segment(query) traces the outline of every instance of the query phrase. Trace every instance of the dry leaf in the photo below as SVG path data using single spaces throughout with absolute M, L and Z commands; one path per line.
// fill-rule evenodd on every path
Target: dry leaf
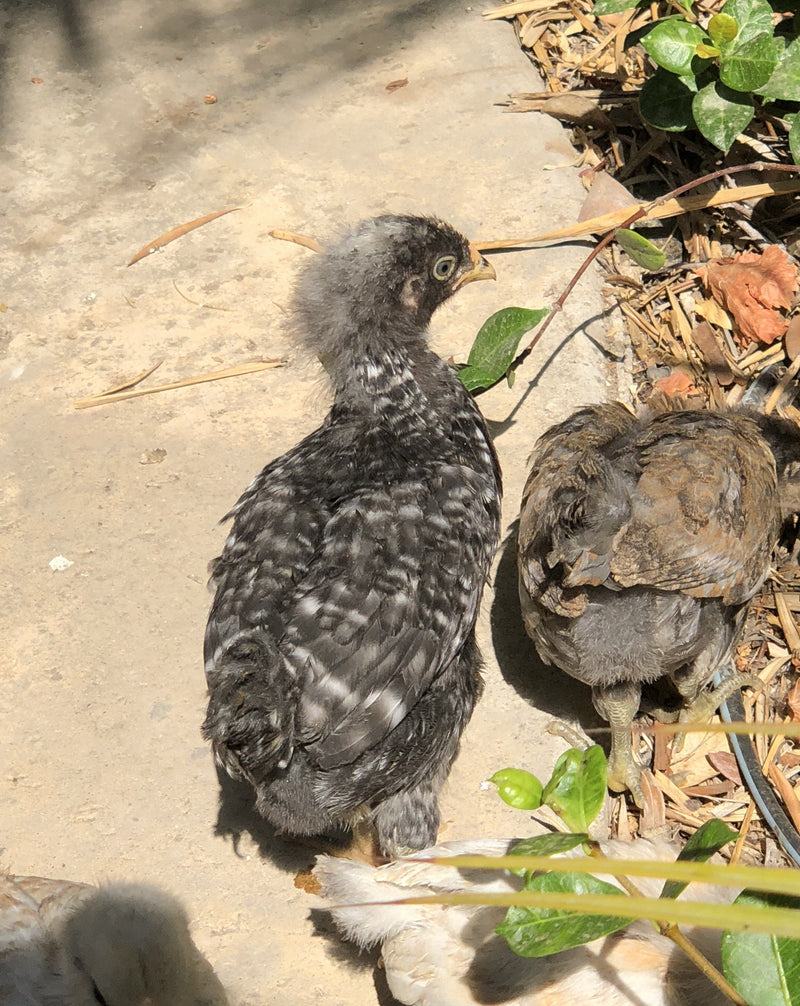
M 694 307 L 694 312 L 711 324 L 729 331 L 733 329 L 733 323 L 731 318 L 728 314 L 716 300 L 710 299 L 702 299 L 698 298 L 695 302 Z
M 720 385 L 727 388 L 734 383 L 735 378 L 729 367 L 713 329 L 705 319 L 692 329 L 691 337 L 698 351 L 706 364 L 708 371 L 713 374 Z
M 600 172 L 595 175 L 594 181 L 585 199 L 577 218 L 579 222 L 609 213 L 615 210 L 636 206 L 638 201 L 625 187 L 606 172 Z
M 706 756 L 710 764 L 723 776 L 737 785 L 741 785 L 741 778 L 737 762 L 735 756 L 729 751 L 719 751 L 708 753 Z
M 570 93 L 556 95 L 542 103 L 541 111 L 550 116 L 574 126 L 578 125 L 587 128 L 592 128 L 608 131 L 613 129 L 613 123 L 609 116 L 599 107 L 597 102 L 578 94 Z M 639 204 L 632 196 L 630 202 L 623 205 L 627 206 L 635 206 Z M 617 209 L 616 204 L 609 209 Z
M 710 261 L 706 267 L 696 270 L 716 300 L 733 315 L 741 341 L 756 341 L 768 344 L 781 337 L 787 329 L 787 321 L 776 309 L 790 307 L 798 282 L 797 270 L 785 252 L 776 245 L 770 245 L 761 253 L 751 252 L 741 253 L 729 258 Z
M 784 346 L 787 357 L 790 361 L 794 361 L 800 352 L 800 315 L 795 315 L 789 321 L 787 329 L 784 338 Z
M 408 78 L 403 78 L 401 79 L 397 79 L 390 82 L 384 87 L 387 92 L 392 92 L 408 85 Z
M 687 395 L 697 391 L 697 389 L 690 377 L 684 372 L 679 370 L 675 370 L 668 376 L 657 380 L 654 384 L 654 389 L 662 392 L 667 395 Z
M 793 686 L 788 693 L 786 697 L 786 703 L 792 715 L 792 718 L 795 722 L 800 721 L 800 678 Z

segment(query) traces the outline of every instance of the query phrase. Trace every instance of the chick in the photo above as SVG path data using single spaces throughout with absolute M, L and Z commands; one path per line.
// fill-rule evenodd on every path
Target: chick
M 209 702 L 203 733 L 212 742 L 218 765 L 254 786 L 258 811 L 278 829 L 296 835 L 315 835 L 372 820 L 382 854 L 432 845 L 439 825 L 438 795 L 482 687 L 474 629 L 483 587 L 499 535 L 500 473 L 484 420 L 455 373 L 427 347 L 427 326 L 434 311 L 467 282 L 495 277 L 494 270 L 461 235 L 440 221 L 420 217 L 386 216 L 362 223 L 309 263 L 298 287 L 295 310 L 301 337 L 325 364 L 333 387 L 333 407 L 322 426 L 261 471 L 228 515 L 234 522 L 222 555 L 212 565 L 213 602 L 206 631 L 205 652 Z
M 110 884 L 100 888 L 47 878 L 0 875 L 0 1001 L 5 1006 L 155 1006 L 224 1006 L 226 999 L 222 986 L 192 941 L 185 912 L 175 898 L 156 888 L 135 884 Z
M 331 904 L 334 921 L 344 937 L 364 947 L 380 944 L 389 989 L 399 1002 L 411 1006 L 473 1006 L 490 1003 L 500 1006 L 558 1006 L 563 1003 L 596 1002 L 605 1006 L 719 1006 L 728 1001 L 669 940 L 657 933 L 650 923 L 634 922 L 620 933 L 547 957 L 533 959 L 518 957 L 494 930 L 506 914 L 504 907 L 368 904 L 443 893 L 508 893 L 520 890 L 523 881 L 510 873 L 486 870 L 466 870 L 407 860 L 378 867 L 325 856 L 318 858 L 314 873 L 321 886 L 321 895 Z M 633 842 L 601 842 L 604 853 L 613 858 L 673 860 L 678 852 L 669 845 L 640 839 Z M 513 842 L 502 840 L 475 840 L 448 843 L 420 852 L 417 859 L 455 855 L 504 855 Z M 685 929 L 712 962 L 719 962 L 720 933 Z M 732 901 L 733 891 L 692 885 L 684 897 Z M 647 896 L 656 897 L 662 881 L 637 878 L 637 885 Z
M 751 679 L 734 676 L 715 692 L 703 692 L 716 670 L 728 663 L 749 601 L 766 580 L 784 509 L 794 507 L 797 490 L 798 433 L 791 423 L 762 415 L 697 411 L 660 397 L 637 417 L 620 403 L 585 407 L 543 435 L 535 447 L 522 501 L 518 543 L 519 590 L 525 626 L 543 659 L 591 686 L 594 705 L 612 728 L 607 784 L 614 790 L 630 790 L 637 804 L 642 805 L 641 768 L 632 751 L 630 727 L 640 705 L 642 686 L 669 678 L 684 706 L 681 719 L 707 717 L 731 691 Z M 675 714 L 655 708 L 656 715 L 675 719 Z

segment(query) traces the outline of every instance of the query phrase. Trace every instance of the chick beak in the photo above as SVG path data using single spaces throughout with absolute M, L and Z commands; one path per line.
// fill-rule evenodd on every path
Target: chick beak
M 453 289 L 457 290 L 466 284 L 477 280 L 496 279 L 496 273 L 494 267 L 484 258 L 480 252 L 474 245 L 470 244 L 469 249 L 472 268 L 458 277 L 454 284 Z

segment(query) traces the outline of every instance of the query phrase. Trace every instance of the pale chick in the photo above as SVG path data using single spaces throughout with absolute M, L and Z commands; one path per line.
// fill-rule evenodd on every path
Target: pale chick
M 225 1006 L 227 999 L 216 974 L 191 940 L 186 912 L 172 896 L 154 887 L 129 883 L 112 883 L 99 888 L 66 881 L 0 874 L 0 1003 L 4 1006 L 174 1006 Z
M 332 908 L 333 919 L 343 936 L 365 948 L 380 944 L 388 985 L 396 999 L 407 1006 L 471 1006 L 488 1003 L 498 1006 L 560 1006 L 582 1002 L 613 1006 L 719 1006 L 727 1001 L 675 945 L 646 922 L 634 922 L 622 932 L 549 957 L 530 959 L 517 956 L 494 931 L 507 909 L 487 906 L 369 905 L 374 902 L 447 892 L 507 892 L 520 889 L 520 879 L 501 871 L 462 870 L 409 860 L 392 862 L 377 868 L 358 862 L 321 855 L 314 870 L 325 899 Z M 674 860 L 678 850 L 668 844 L 639 839 L 631 843 L 618 841 L 601 842 L 604 853 L 615 858 Z M 414 859 L 456 855 L 503 855 L 513 843 L 507 840 L 474 840 L 445 843 L 416 854 Z M 720 932 L 684 929 L 718 968 Z M 693 884 L 681 897 L 730 902 L 735 892 Z M 662 881 L 637 878 L 637 886 L 649 897 L 658 895 Z

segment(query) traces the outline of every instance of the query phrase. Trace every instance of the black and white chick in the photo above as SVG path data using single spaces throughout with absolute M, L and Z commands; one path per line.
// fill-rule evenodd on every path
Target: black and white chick
M 221 556 L 212 564 L 213 601 L 204 642 L 209 699 L 203 734 L 212 743 L 218 764 L 255 787 L 257 810 L 280 831 L 296 835 L 318 835 L 372 820 L 381 853 L 389 855 L 434 844 L 439 824 L 438 794 L 483 686 L 474 628 L 485 581 L 498 540 L 501 479 L 496 456 L 480 412 L 452 369 L 427 347 L 427 326 L 435 310 L 468 282 L 495 277 L 494 270 L 460 234 L 439 220 L 410 216 L 385 216 L 363 222 L 307 265 L 296 294 L 295 311 L 302 340 L 322 361 L 333 385 L 333 407 L 322 426 L 261 471 L 229 514 L 234 523 Z
M 534 448 L 522 502 L 518 543 L 519 589 L 524 621 L 542 659 L 592 687 L 593 703 L 612 728 L 607 784 L 614 790 L 628 789 L 642 807 L 641 767 L 632 751 L 630 725 L 640 706 L 643 687 L 668 678 L 684 710 L 653 706 L 652 713 L 663 719 L 707 718 L 735 688 L 754 681 L 736 674 L 714 691 L 704 691 L 716 671 L 728 665 L 750 600 L 766 580 L 783 518 L 800 504 L 800 436 L 793 423 L 752 411 L 713 412 L 688 408 L 684 402 L 656 396 L 637 415 L 620 403 L 585 407 L 545 433 Z

